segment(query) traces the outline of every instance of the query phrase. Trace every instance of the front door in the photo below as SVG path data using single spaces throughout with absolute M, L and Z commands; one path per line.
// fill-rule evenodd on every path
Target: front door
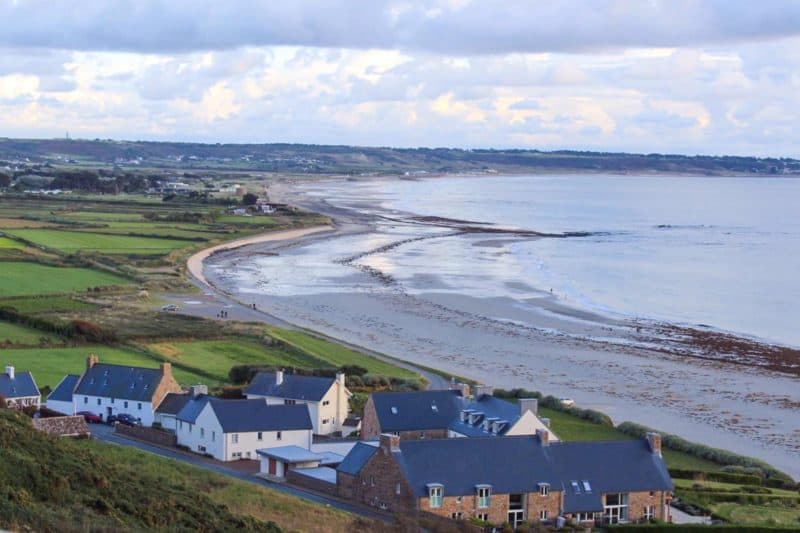
M 112 415 L 113 409 L 113 408 L 109 406 L 107 409 L 106 419 Z
M 268 471 L 270 475 L 276 475 L 277 466 L 276 462 L 277 463 L 276 459 L 272 458 L 269 458 L 269 466 Z
M 514 510 L 508 510 L 508 522 L 515 530 L 519 524 L 520 526 L 524 521 L 524 510 L 520 509 Z

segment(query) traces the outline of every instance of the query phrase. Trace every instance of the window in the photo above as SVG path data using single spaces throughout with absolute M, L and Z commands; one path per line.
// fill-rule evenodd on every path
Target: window
M 477 513 L 476 516 L 477 519 L 486 522 L 488 522 L 488 513 Z
M 204 438 L 205 432 L 204 433 L 204 428 L 201 427 L 200 430 L 200 437 L 203 438 Z
M 216 431 L 212 430 L 211 439 L 213 443 L 215 440 L 215 432 Z
M 374 476 L 371 475 L 369 479 L 370 481 L 370 486 L 374 487 L 375 485 L 375 480 Z
M 419 432 L 419 439 L 425 439 L 425 432 Z
M 241 458 L 242 454 L 241 452 L 234 452 L 233 454 L 232 452 L 232 457 L 235 458 Z
M 124 403 L 124 408 L 128 409 L 126 408 L 128 408 L 128 403 L 130 402 L 126 401 Z
M 110 401 L 111 404 L 114 404 L 115 403 L 115 399 L 113 398 L 111 398 Z
M 276 435 L 276 439 L 278 440 L 282 440 L 282 433 L 281 431 L 277 431 Z
M 436 508 L 440 508 L 442 505 L 442 497 L 443 487 L 440 485 L 431 485 L 428 487 L 429 491 L 429 505 L 432 509 Z
M 490 486 L 477 486 L 477 508 L 490 508 Z
M 395 487 L 395 491 L 396 495 L 400 495 L 401 493 L 401 484 L 399 483 L 397 483 Z
M 610 524 L 624 523 L 628 521 L 628 493 L 615 493 L 606 495 L 606 502 L 604 508 L 604 514 L 606 522 Z
M 257 439 L 258 441 L 262 441 L 263 439 L 263 432 L 258 432 L 257 435 Z
M 542 509 L 544 510 L 540 510 L 539 515 L 539 519 L 543 521 L 548 519 L 548 510 Z
M 294 405 L 296 404 L 296 400 L 292 399 L 285 399 L 284 402 L 285 405 Z
M 587 493 L 591 493 L 591 486 L 589 482 L 590 481 L 584 480 L 582 482 L 582 486 L 583 490 Z
M 182 431 L 183 427 L 183 421 L 179 421 L 179 427 Z
M 102 405 L 102 400 L 99 398 L 97 398 L 97 405 Z
M 142 409 L 142 403 L 137 403 L 137 409 L 140 410 Z
M 581 522 L 594 521 L 594 513 L 577 513 L 576 516 L 576 521 Z
M 459 511 L 451 514 L 451 518 L 454 520 L 462 520 L 463 518 L 463 513 Z
M 325 399 L 322 403 L 323 406 L 326 406 L 330 404 L 330 401 L 326 400 Z
M 231 440 L 232 444 L 238 444 L 238 434 L 236 433 L 232 433 L 231 436 Z M 238 455 L 241 456 L 241 454 Z
M 461 504 L 463 500 L 463 497 L 461 496 L 457 496 L 455 499 L 456 503 Z
M 188 425 L 188 432 L 191 433 L 192 433 L 192 430 L 193 426 L 190 422 Z
M 577 494 L 581 494 L 582 492 L 580 484 L 576 481 L 571 481 L 570 483 L 574 493 Z
M 643 517 L 644 515 L 645 520 L 653 520 L 655 517 L 655 506 L 646 506 L 644 509 Z
M 88 397 L 84 397 L 84 404 L 87 404 L 88 402 Z
M 541 496 L 548 496 L 549 492 L 549 484 L 545 483 L 540 483 L 539 486 L 539 492 Z
M 322 422 L 323 426 L 325 424 L 327 424 L 329 423 L 329 419 L 323 419 Z

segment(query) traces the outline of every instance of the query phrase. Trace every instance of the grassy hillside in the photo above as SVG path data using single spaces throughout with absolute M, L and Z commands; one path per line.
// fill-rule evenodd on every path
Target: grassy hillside
M 130 281 L 115 275 L 85 268 L 71 268 L 57 267 L 25 262 L 3 262 L 2 267 L 3 274 L 0 278 L 0 297 L 52 293 L 63 293 L 77 291 L 85 291 L 88 287 L 129 284 Z
M 2 454 L 0 465 L 0 529 L 50 531 L 251 531 L 278 532 L 282 530 L 329 531 L 370 530 L 376 525 L 347 514 L 307 502 L 260 487 L 131 449 L 82 440 L 55 439 L 33 430 L 26 416 L 0 409 L 0 447 Z

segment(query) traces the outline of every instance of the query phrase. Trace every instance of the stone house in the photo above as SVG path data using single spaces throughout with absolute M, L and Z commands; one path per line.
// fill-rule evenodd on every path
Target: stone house
M 337 373 L 335 377 L 303 376 L 278 371 L 273 373 L 263 372 L 257 374 L 243 392 L 248 399 L 264 399 L 270 405 L 307 405 L 313 426 L 313 434 L 326 435 L 343 431 L 349 412 L 349 400 L 352 394 L 345 386 L 345 374 Z
M 452 519 L 480 518 L 496 526 L 508 522 L 514 527 L 524 521 L 554 522 L 561 516 L 568 522 L 589 524 L 637 522 L 651 519 L 669 520 L 669 503 L 673 486 L 661 454 L 660 436 L 651 434 L 644 440 L 568 443 L 549 443 L 547 431 L 540 430 L 536 436 L 483 437 L 446 439 L 404 440 L 395 435 L 381 435 L 379 447 L 360 442 L 337 468 L 337 485 L 339 496 L 389 511 L 407 513 L 426 512 Z
M 0 374 L 0 394 L 5 400 L 8 408 L 21 409 L 28 406 L 32 406 L 39 407 L 41 398 L 39 390 L 31 373 L 29 372 L 16 372 L 15 367 L 8 363 L 5 368 L 3 374 Z

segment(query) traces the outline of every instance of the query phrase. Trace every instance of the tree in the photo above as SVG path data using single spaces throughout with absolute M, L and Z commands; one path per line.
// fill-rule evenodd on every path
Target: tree
M 0 172 L 0 188 L 8 187 L 11 183 L 12 180 L 10 176 L 4 173 Z
M 250 206 L 255 205 L 258 199 L 258 196 L 252 193 L 246 193 L 242 198 L 242 204 L 246 206 Z

